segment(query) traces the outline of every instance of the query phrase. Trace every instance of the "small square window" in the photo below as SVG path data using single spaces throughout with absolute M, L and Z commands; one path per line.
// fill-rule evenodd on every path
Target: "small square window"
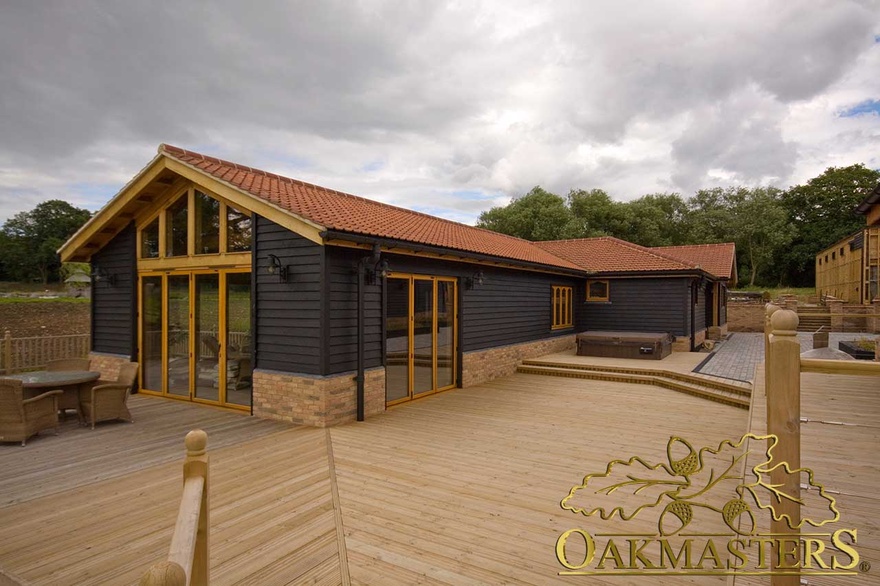
M 609 282 L 606 280 L 589 280 L 587 283 L 587 301 L 601 301 L 605 302 L 609 301 Z

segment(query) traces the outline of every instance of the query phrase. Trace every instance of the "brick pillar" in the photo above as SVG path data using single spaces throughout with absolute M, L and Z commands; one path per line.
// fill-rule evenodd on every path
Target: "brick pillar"
M 826 303 L 831 314 L 842 314 L 844 302 L 841 300 L 828 300 Z M 844 317 L 841 315 L 832 315 L 830 319 L 832 331 L 841 332 L 844 328 Z

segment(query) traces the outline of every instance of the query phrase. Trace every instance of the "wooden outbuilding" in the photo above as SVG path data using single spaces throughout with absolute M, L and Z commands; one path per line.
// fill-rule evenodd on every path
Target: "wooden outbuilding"
M 880 184 L 874 190 L 854 211 L 866 217 L 866 227 L 823 250 L 816 255 L 816 291 L 821 296 L 831 296 L 849 303 L 860 304 L 869 304 L 880 295 L 878 284 L 880 280 Z

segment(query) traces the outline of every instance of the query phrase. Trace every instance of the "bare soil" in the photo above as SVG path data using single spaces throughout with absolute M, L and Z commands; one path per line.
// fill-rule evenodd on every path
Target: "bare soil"
M 5 335 L 5 331 L 10 330 L 12 337 L 53 336 L 79 334 L 88 334 L 90 330 L 90 304 L 58 300 L 60 301 L 25 303 L 0 303 L 0 336 Z

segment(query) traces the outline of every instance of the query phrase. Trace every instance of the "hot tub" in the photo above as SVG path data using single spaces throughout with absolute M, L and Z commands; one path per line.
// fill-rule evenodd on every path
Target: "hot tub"
M 661 360 L 670 354 L 674 337 L 668 333 L 627 332 L 603 331 L 594 331 L 577 334 L 577 355 L 588 356 Z

